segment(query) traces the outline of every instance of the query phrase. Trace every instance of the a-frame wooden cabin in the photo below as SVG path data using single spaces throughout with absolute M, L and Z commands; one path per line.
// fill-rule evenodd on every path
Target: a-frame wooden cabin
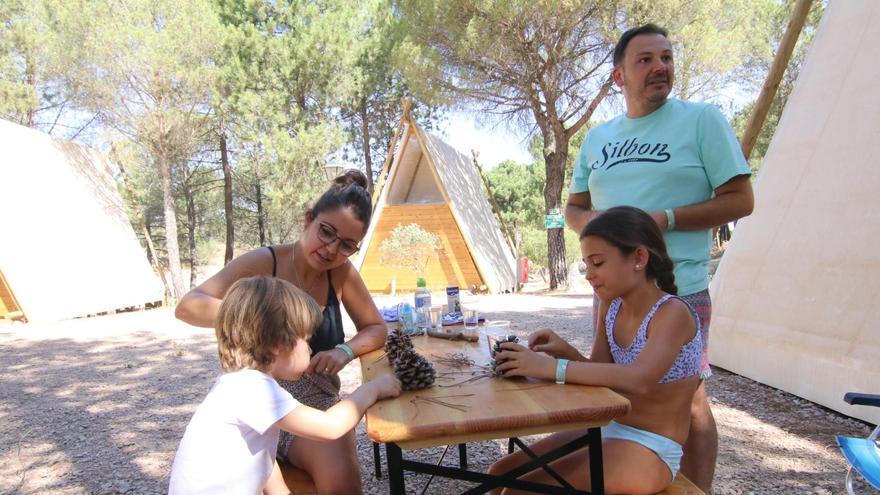
M 415 291 L 417 275 L 409 270 L 394 271 L 391 267 L 380 265 L 380 245 L 397 225 L 416 224 L 439 236 L 442 246 L 439 253 L 428 261 L 425 277 L 429 289 L 439 291 L 452 284 L 465 289 L 471 286 L 484 287 L 494 294 L 515 289 L 515 259 L 501 231 L 481 185 L 481 178 L 472 160 L 439 139 L 421 129 L 412 119 L 405 103 L 404 114 L 374 193 L 374 214 L 359 255 L 355 262 L 369 290 L 376 293 L 390 292 L 392 278 L 396 277 L 398 291 Z

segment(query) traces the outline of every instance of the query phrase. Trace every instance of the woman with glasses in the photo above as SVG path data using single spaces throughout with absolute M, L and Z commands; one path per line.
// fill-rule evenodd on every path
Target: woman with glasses
M 289 281 L 313 297 L 323 309 L 323 321 L 309 342 L 313 354 L 308 368 L 300 381 L 278 380 L 300 403 L 325 410 L 339 401 L 340 380 L 337 373 L 354 358 L 383 346 L 388 331 L 361 277 L 348 258 L 357 252 L 370 223 L 372 204 L 365 176 L 357 170 L 350 170 L 335 179 L 332 185 L 305 214 L 304 228 L 301 238 L 295 243 L 258 248 L 233 260 L 216 274 L 184 296 L 177 306 L 175 314 L 177 318 L 196 326 L 211 327 L 226 291 L 236 280 L 257 275 L 272 275 Z M 310 473 L 320 493 L 361 493 L 361 480 L 354 431 L 334 442 L 318 442 L 282 433 L 278 448 L 278 457 Z M 341 320 L 340 301 L 358 329 L 356 335 L 346 342 Z

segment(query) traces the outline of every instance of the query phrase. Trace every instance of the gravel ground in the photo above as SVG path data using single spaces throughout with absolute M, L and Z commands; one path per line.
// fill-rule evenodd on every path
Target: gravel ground
M 146 494 L 165 493 L 173 454 L 191 415 L 212 384 L 218 369 L 213 332 L 176 322 L 169 310 L 163 309 L 67 321 L 51 325 L 0 324 L 0 493 L 33 494 Z M 716 368 L 709 390 L 721 438 L 714 492 L 718 494 L 783 493 L 842 494 L 846 464 L 834 446 L 834 433 L 867 436 L 870 426 L 788 394 Z M 579 348 L 588 349 L 590 309 L 587 295 L 546 295 L 464 296 L 464 303 L 481 310 L 491 319 L 516 320 L 516 330 L 526 333 L 533 328 L 552 327 L 569 338 Z M 363 468 L 365 493 L 388 493 L 387 480 L 373 478 L 372 450 L 362 422 L 358 427 L 358 445 Z M 506 450 L 506 440 L 469 445 L 470 468 L 483 470 Z M 448 493 L 464 489 L 465 484 L 435 478 L 426 493 Z M 342 371 L 343 391 L 351 391 L 360 383 L 360 370 L 355 364 Z M 442 447 L 404 453 L 409 457 L 430 462 L 441 458 Z M 407 476 L 408 491 L 419 494 L 427 481 L 426 475 Z M 457 449 L 450 449 L 444 463 L 458 465 Z

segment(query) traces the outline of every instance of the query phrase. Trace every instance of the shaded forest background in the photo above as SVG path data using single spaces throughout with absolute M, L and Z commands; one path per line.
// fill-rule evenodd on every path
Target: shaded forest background
M 226 260 L 256 246 L 293 241 L 301 231 L 305 204 L 328 186 L 323 172 L 328 163 L 360 168 L 375 181 L 388 153 L 405 97 L 414 99 L 413 116 L 425 129 L 434 129 L 453 112 L 472 113 L 488 124 L 505 126 L 530 138 L 531 163 L 504 162 L 485 173 L 508 230 L 520 239 L 520 253 L 546 272 L 552 289 L 566 283 L 568 264 L 581 257 L 573 233 L 543 228 L 544 213 L 564 205 L 575 156 L 589 128 L 623 111 L 622 97 L 610 82 L 610 52 L 625 29 L 650 21 L 669 29 L 676 54 L 676 81 L 672 96 L 717 103 L 740 135 L 789 19 L 793 0 L 442 1 L 414 0 L 9 0 L 0 3 L 0 117 L 107 152 L 119 168 L 118 181 L 134 227 L 153 266 L 164 276 L 170 299 L 177 299 L 193 285 L 201 267 Z M 752 168 L 758 170 L 824 9 L 824 2 L 816 1 L 751 158 Z

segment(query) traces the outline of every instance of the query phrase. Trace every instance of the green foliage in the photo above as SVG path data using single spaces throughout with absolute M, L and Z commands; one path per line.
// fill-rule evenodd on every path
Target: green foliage
M 65 55 L 70 42 L 62 31 L 58 11 L 64 4 L 59 0 L 6 0 L 0 3 L 0 118 L 42 130 L 53 135 L 70 139 L 79 137 L 83 130 L 92 123 L 92 116 L 75 107 L 75 103 L 72 99 L 73 88 L 66 82 L 66 76 L 73 67 L 73 61 Z
M 501 216 L 511 229 L 543 226 L 544 201 L 543 196 L 543 172 L 540 167 L 534 164 L 530 165 L 520 164 L 509 160 L 501 163 L 485 174 L 493 196 L 501 211 Z
M 788 65 L 769 109 L 766 119 L 753 148 L 750 163 L 754 174 L 759 170 L 783 112 L 784 107 L 799 75 L 824 10 L 824 2 L 818 1 L 813 3 Z M 772 15 L 773 44 L 778 45 L 784 33 L 792 11 L 794 0 L 786 0 L 775 9 Z M 770 67 L 774 54 L 770 53 L 762 57 L 755 57 L 750 62 L 750 70 L 755 76 L 749 79 L 755 83 L 754 90 L 758 90 Z M 735 113 L 731 124 L 737 136 L 742 136 L 755 105 L 754 100 Z
M 542 228 L 527 227 L 522 230 L 523 237 L 522 243 L 520 247 L 519 256 L 528 258 L 531 266 L 533 270 L 540 270 L 547 267 L 546 262 L 547 258 L 547 240 L 546 231 Z M 564 240 L 566 248 L 566 262 L 568 265 L 582 258 L 580 247 L 580 243 L 575 233 L 569 229 L 564 229 Z
M 771 40 L 775 34 L 771 20 L 780 2 L 773 0 L 708 0 L 696 2 L 689 0 L 656 0 L 648 3 L 643 0 L 626 0 L 618 5 L 625 21 L 619 27 L 621 31 L 650 21 L 668 30 L 673 45 L 675 60 L 675 82 L 673 88 L 673 95 L 683 99 L 715 99 L 723 88 L 732 82 L 741 83 L 744 69 L 748 67 L 753 59 L 772 56 L 773 50 Z
M 426 231 L 417 224 L 398 225 L 393 229 L 391 235 L 380 243 L 380 264 L 392 267 L 396 269 L 407 269 L 412 271 L 419 277 L 423 277 L 428 261 L 441 247 L 439 236 Z
M 182 259 L 198 263 L 225 234 L 223 179 L 219 153 L 221 135 L 229 153 L 237 250 L 297 239 L 306 205 L 327 187 L 321 170 L 329 157 L 370 166 L 375 175 L 386 157 L 401 109 L 400 98 L 415 95 L 413 115 L 425 127 L 431 128 L 444 104 L 503 115 L 509 122 L 536 128 L 531 144 L 533 164 L 502 163 L 486 175 L 507 226 L 523 231 L 522 251 L 535 262 L 548 259 L 544 212 L 564 201 L 577 151 L 589 125 L 585 110 L 609 75 L 609 52 L 622 30 L 647 19 L 668 27 L 677 51 L 677 94 L 709 96 L 733 79 L 760 86 L 794 0 L 673 0 L 608 2 L 584 0 L 549 1 L 313 0 L 186 0 L 8 0 L 0 3 L 0 117 L 103 148 L 114 142 L 160 256 L 169 262 L 178 240 Z M 777 120 L 795 72 L 787 75 L 770 117 Z M 566 261 L 579 257 L 575 242 L 565 233 Z M 773 124 L 769 124 L 755 151 L 763 155 Z M 822 10 L 816 6 L 806 30 L 811 33 Z M 795 55 L 798 66 L 803 57 L 803 39 Z M 182 228 L 168 239 L 166 229 L 176 229 L 178 219 Z M 187 249 L 193 236 L 196 250 Z

